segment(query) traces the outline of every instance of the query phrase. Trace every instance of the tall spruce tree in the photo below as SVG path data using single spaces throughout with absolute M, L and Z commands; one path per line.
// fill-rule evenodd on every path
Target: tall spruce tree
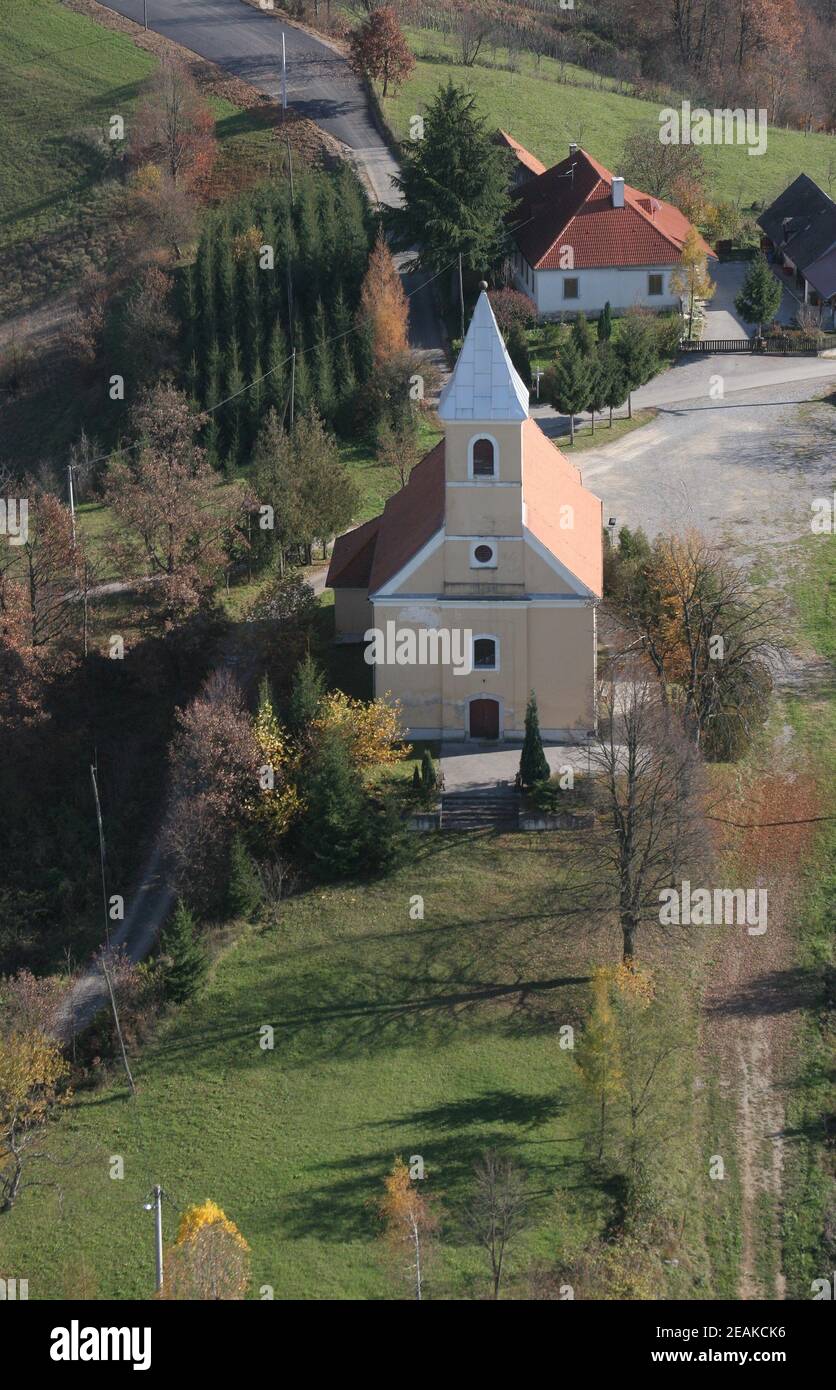
M 519 768 L 520 780 L 524 787 L 530 787 L 539 782 L 549 779 L 550 771 L 544 750 L 539 725 L 539 716 L 535 692 L 531 690 L 525 716 L 525 733 Z
M 418 248 L 414 264 L 439 272 L 461 253 L 464 268 L 483 271 L 498 260 L 504 241 L 506 215 L 510 210 L 508 156 L 493 140 L 492 133 L 478 113 L 474 96 L 451 82 L 437 91 L 424 116 L 423 139 L 401 145 L 402 173 L 393 181 L 403 196 L 403 206 L 386 210 L 385 219 L 400 249 Z

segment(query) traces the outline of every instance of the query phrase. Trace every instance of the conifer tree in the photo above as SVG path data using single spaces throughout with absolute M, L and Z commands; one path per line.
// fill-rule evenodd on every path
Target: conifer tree
M 616 352 L 622 366 L 628 404 L 628 418 L 632 419 L 632 392 L 647 381 L 654 373 L 658 364 L 654 339 L 650 325 L 645 318 L 637 314 L 629 313 L 625 317 L 622 329 L 616 343 Z
M 228 223 L 224 222 L 219 225 L 216 240 L 215 273 L 215 293 L 216 315 L 219 336 L 224 339 L 231 335 L 235 326 L 235 276 L 231 248 L 231 232 Z
M 266 369 L 269 374 L 265 382 L 267 402 L 277 411 L 280 422 L 286 419 L 288 408 L 288 395 L 290 380 L 289 350 L 280 319 L 276 316 L 270 338 Z
M 168 997 L 181 1005 L 198 992 L 204 981 L 208 964 L 205 949 L 196 936 L 194 920 L 191 913 L 182 901 L 178 899 L 173 915 L 161 934 L 162 952 L 172 960 L 165 973 L 165 990 Z
M 421 768 L 421 786 L 425 792 L 430 793 L 436 787 L 438 778 L 432 756 L 429 749 L 425 748 L 422 753 Z
M 599 344 L 610 340 L 612 333 L 612 320 L 610 303 L 608 300 L 600 312 L 597 325 L 598 340 Z
M 555 409 L 569 416 L 571 442 L 574 443 L 575 431 L 574 416 L 587 408 L 592 386 L 592 356 L 582 356 L 571 339 L 561 347 L 555 364 L 545 373 L 540 392 Z
M 601 378 L 603 403 L 609 410 L 609 426 L 612 427 L 613 409 L 621 406 L 626 398 L 627 391 L 622 363 L 609 339 L 599 345 L 598 355 Z
M 319 713 L 325 692 L 325 683 L 323 674 L 309 652 L 301 663 L 297 666 L 290 695 L 288 710 L 288 725 L 292 733 L 298 737 L 307 735 Z
M 245 384 L 240 362 L 240 357 L 237 336 L 233 333 L 230 339 L 225 358 L 224 385 L 224 398 L 228 403 L 223 406 L 223 418 L 224 440 L 227 466 L 232 470 L 236 467 L 240 458 L 242 445 L 242 416 L 245 404 L 242 388 Z
M 550 770 L 543 747 L 539 724 L 539 716 L 535 692 L 532 690 L 529 697 L 525 718 L 525 733 L 520 762 L 520 780 L 523 786 L 529 787 L 539 782 L 549 780 Z
M 241 834 L 237 833 L 233 838 L 230 850 L 229 873 L 227 888 L 227 913 L 230 918 L 250 918 L 256 914 L 263 899 L 263 892 L 258 873 Z
M 773 274 L 764 256 L 760 255 L 751 262 L 740 291 L 735 300 L 736 311 L 745 322 L 757 324 L 758 336 L 762 336 L 763 324 L 773 318 L 777 311 L 781 302 L 782 290 L 780 283 Z
M 572 326 L 571 335 L 573 343 L 581 356 L 586 357 L 593 351 L 595 340 L 593 332 L 584 312 L 580 311 Z
M 424 138 L 401 145 L 402 173 L 393 181 L 403 196 L 402 206 L 386 209 L 386 220 L 400 248 L 419 247 L 415 264 L 439 272 L 461 253 L 465 269 L 482 270 L 496 262 L 505 240 L 505 217 L 510 209 L 508 155 L 493 142 L 492 132 L 478 113 L 473 95 L 449 82 L 439 89 L 424 115 Z

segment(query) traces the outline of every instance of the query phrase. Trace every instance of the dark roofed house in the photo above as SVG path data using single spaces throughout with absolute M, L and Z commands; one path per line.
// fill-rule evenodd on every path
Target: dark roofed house
M 820 308 L 823 326 L 836 326 L 836 204 L 807 174 L 801 174 L 764 212 L 757 221 L 763 233 L 763 248 L 786 273 L 794 275 L 795 283 L 804 304 Z
M 679 308 L 679 297 L 670 287 L 671 274 L 682 258 L 682 248 L 692 228 L 687 218 L 672 205 L 629 186 L 577 145 L 571 145 L 568 157 L 540 174 L 523 180 L 516 191 L 516 205 L 508 219 L 517 245 L 512 259 L 516 284 L 533 298 L 541 315 L 550 316 L 566 312 L 596 314 L 609 302 L 614 313 L 639 305 L 664 311 Z M 709 246 L 699 238 L 706 257 L 717 258 Z

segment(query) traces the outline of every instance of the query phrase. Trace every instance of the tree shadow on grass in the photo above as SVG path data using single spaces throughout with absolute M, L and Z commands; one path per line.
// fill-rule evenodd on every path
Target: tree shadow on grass
M 420 1153 L 427 1173 L 421 1191 L 440 1203 L 444 1244 L 471 1243 L 461 1223 L 465 1208 L 472 1195 L 474 1166 L 488 1148 L 499 1147 L 512 1154 L 525 1170 L 534 1213 L 551 1200 L 556 1187 L 563 1187 L 570 1179 L 574 1186 L 598 1187 L 580 1157 L 559 1152 L 558 1141 L 539 1150 L 534 1157 L 517 1152 L 517 1136 L 500 1128 L 491 1113 L 499 1094 L 489 1092 L 461 1105 L 461 1120 L 451 1111 L 452 1124 L 481 1125 L 479 1129 L 456 1128 L 453 1132 L 427 1137 L 421 1130 L 423 1111 L 394 1120 L 391 1145 L 318 1165 L 313 1171 L 322 1184 L 288 1199 L 277 1219 L 283 1233 L 294 1240 L 314 1236 L 322 1241 L 372 1240 L 381 1234 L 376 1202 L 383 1193 L 383 1180 L 399 1154 L 407 1160 Z M 526 1110 L 526 1098 L 505 1094 L 506 1108 Z M 533 1098 L 533 1110 L 541 1099 L 544 1112 L 550 1108 L 547 1097 Z M 487 1104 L 486 1115 L 480 1115 L 480 1098 Z M 555 1114 L 561 1107 L 560 1100 L 552 1102 Z

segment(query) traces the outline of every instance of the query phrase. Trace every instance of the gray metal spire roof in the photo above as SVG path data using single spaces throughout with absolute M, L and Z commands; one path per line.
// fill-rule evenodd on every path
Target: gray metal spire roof
M 481 291 L 462 348 L 451 377 L 441 395 L 438 414 L 442 421 L 474 420 L 480 422 L 496 420 L 525 420 L 529 415 L 529 392 L 513 365 L 506 349 L 486 292 Z

